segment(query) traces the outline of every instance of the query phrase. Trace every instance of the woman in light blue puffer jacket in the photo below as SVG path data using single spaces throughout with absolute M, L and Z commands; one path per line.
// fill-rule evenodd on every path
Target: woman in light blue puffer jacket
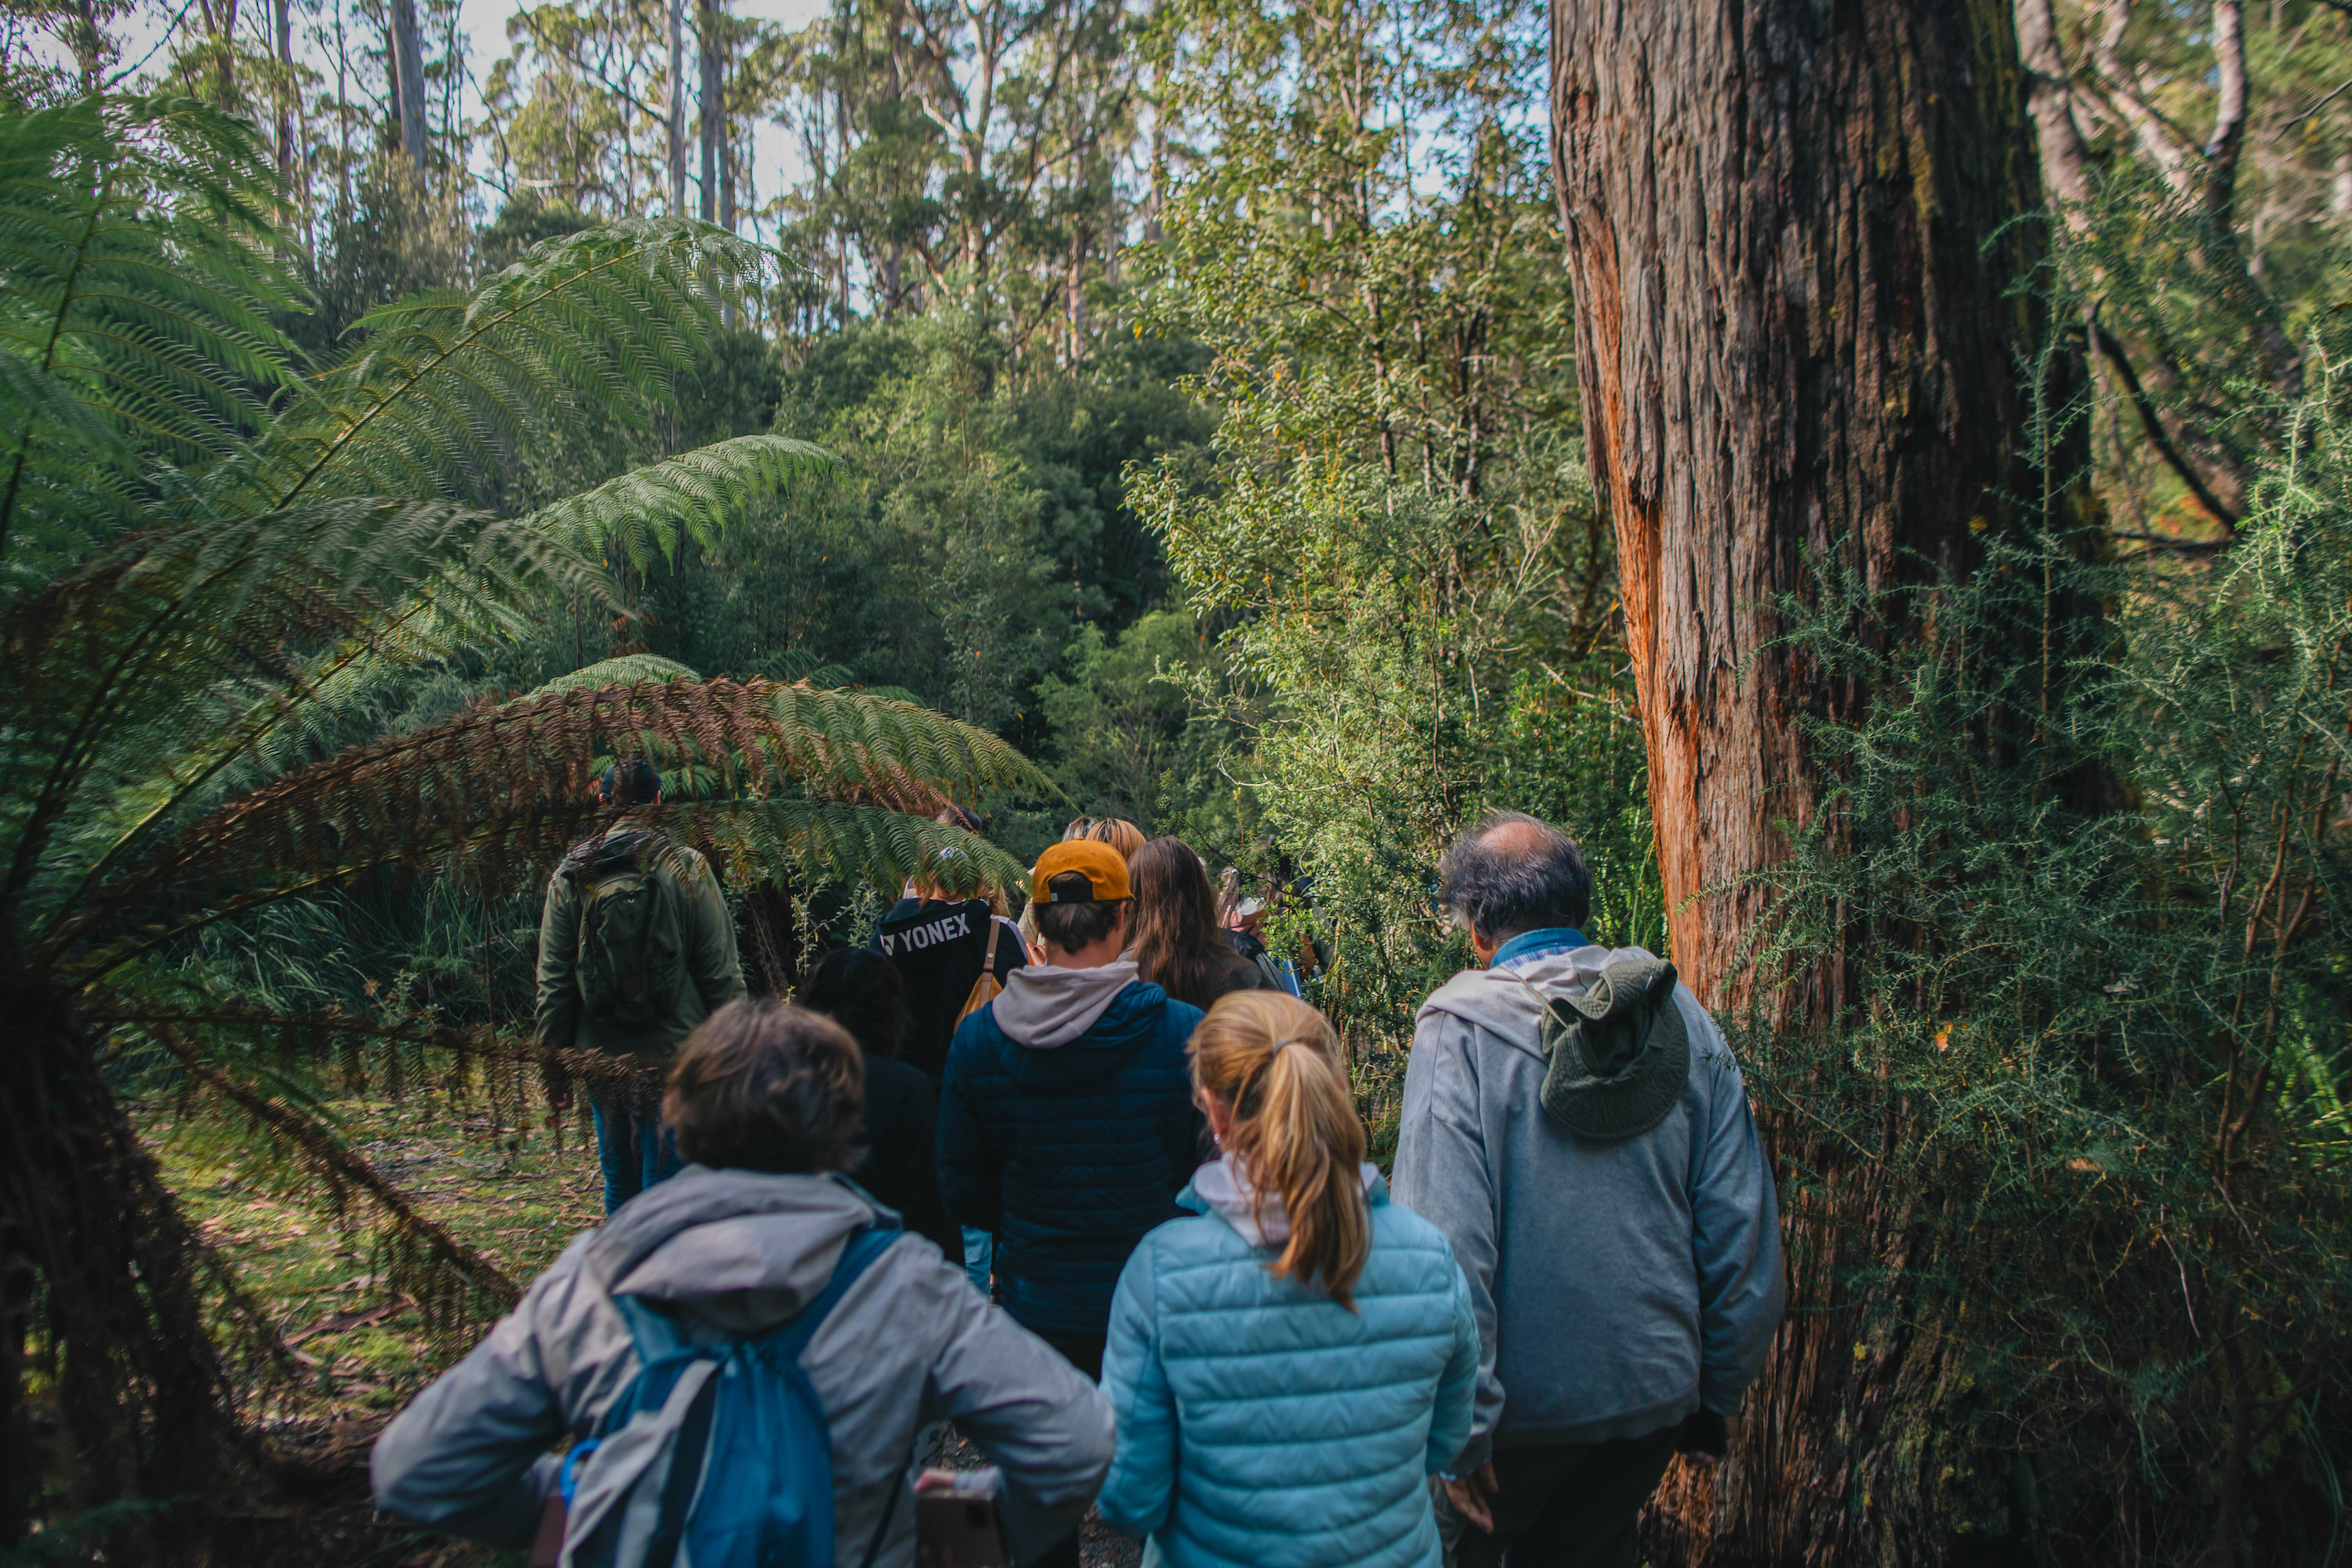
M 1223 996 L 1199 1026 L 1191 1044 L 1195 1089 L 1224 1151 L 1178 1200 L 1196 1215 L 1162 1225 L 1137 1247 L 1118 1283 L 1102 1381 L 1118 1417 L 1116 1458 L 1097 1506 L 1113 1530 L 1151 1539 L 1159 1559 L 1178 1568 L 1435 1567 L 1443 1559 L 1426 1479 L 1452 1462 L 1470 1433 L 1479 1348 L 1465 1283 L 1442 1234 L 1410 1211 L 1391 1205 L 1377 1171 L 1361 1162 L 1366 1144 L 1327 1021 L 1305 1002 L 1267 991 Z

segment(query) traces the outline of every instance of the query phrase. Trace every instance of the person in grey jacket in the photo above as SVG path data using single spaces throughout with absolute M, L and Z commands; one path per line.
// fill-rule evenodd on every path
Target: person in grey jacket
M 1458 1568 L 1545 1564 L 1632 1568 L 1637 1516 L 1678 1446 L 1706 1461 L 1724 1452 L 1726 1418 L 1759 1372 L 1786 1302 L 1775 1191 L 1735 1060 L 1713 1020 L 1667 965 L 1639 948 L 1611 949 L 1585 941 L 1591 879 L 1575 843 L 1554 827 L 1524 814 L 1492 812 L 1464 834 L 1446 857 L 1443 896 L 1485 967 L 1455 975 L 1420 1009 L 1406 1076 L 1393 1194 L 1443 1230 L 1465 1272 L 1482 1342 L 1482 1362 L 1473 1436 L 1446 1481 L 1440 1510 Z
M 449 1532 L 528 1547 L 562 1465 L 551 1444 L 589 1437 L 639 1370 L 631 1334 L 614 1297 L 634 1296 L 683 1322 L 694 1340 L 760 1336 L 788 1321 L 824 1290 L 852 1237 L 894 1216 L 839 1173 L 854 1156 L 863 1076 L 856 1046 L 836 1022 L 796 1007 L 737 1001 L 712 1016 L 681 1048 L 662 1109 L 690 1163 L 570 1247 L 466 1360 L 421 1394 L 378 1437 L 371 1464 L 377 1507 Z M 905 1482 L 919 1427 L 949 1419 L 1003 1469 L 1003 1515 L 1016 1558 L 1025 1562 L 1076 1529 L 1110 1464 L 1114 1420 L 1107 1399 L 1055 1352 L 987 1303 L 933 1243 L 906 1234 L 888 1245 L 838 1300 L 800 1357 L 830 1426 L 837 1568 L 913 1568 L 917 1559 L 913 1489 Z M 726 1455 L 712 1452 L 704 1485 L 724 1481 Z

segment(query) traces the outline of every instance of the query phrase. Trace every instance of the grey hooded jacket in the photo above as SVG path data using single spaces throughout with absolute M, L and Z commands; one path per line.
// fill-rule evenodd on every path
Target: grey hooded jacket
M 824 1289 L 849 1237 L 889 1213 L 842 1177 L 778 1175 L 692 1166 L 628 1203 L 603 1227 L 578 1239 L 466 1360 L 421 1394 L 377 1438 L 372 1466 L 376 1505 L 387 1512 L 460 1534 L 527 1546 L 560 1462 L 550 1445 L 586 1437 L 635 1374 L 636 1358 L 614 1294 L 674 1304 L 694 1338 L 761 1333 L 788 1320 Z M 835 1305 L 801 1358 L 832 1428 L 837 1565 L 857 1568 L 924 1424 L 949 1418 L 1004 1470 L 1004 1521 L 1016 1555 L 1025 1560 L 1076 1530 L 1109 1466 L 1113 1415 L 1103 1395 L 1056 1353 L 987 1303 L 929 1241 L 908 1235 L 888 1247 Z M 877 1568 L 912 1568 L 917 1555 L 910 1485 L 899 1490 Z
M 1584 1142 L 1549 1120 L 1538 1102 L 1546 1064 L 1538 1041 L 1544 997 L 1584 990 L 1610 961 L 1651 956 L 1640 949 L 1590 945 L 1456 975 L 1422 1006 L 1406 1075 L 1393 1195 L 1444 1230 L 1467 1278 L 1483 1350 L 1474 1433 L 1456 1473 L 1477 1468 L 1496 1447 L 1588 1443 L 1639 1436 L 1675 1425 L 1698 1407 L 1728 1414 L 1759 1373 L 1786 1302 L 1774 1184 L 1749 1112 L 1740 1073 L 1716 1024 L 1685 986 L 1675 989 L 1692 1047 L 1682 1098 L 1654 1131 L 1614 1143 Z

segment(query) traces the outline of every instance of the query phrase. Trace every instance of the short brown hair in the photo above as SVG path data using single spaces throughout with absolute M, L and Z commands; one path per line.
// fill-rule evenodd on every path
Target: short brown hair
M 1118 922 L 1119 911 L 1127 901 L 1092 901 L 1092 885 L 1082 872 L 1069 871 L 1052 878 L 1047 889 L 1055 901 L 1033 901 L 1037 930 L 1044 939 L 1066 952 L 1076 952 L 1110 934 Z
M 864 1065 L 857 1046 L 844 1026 L 821 1014 L 779 1002 L 735 1000 L 707 1018 L 681 1045 L 668 1079 L 661 1112 L 686 1160 L 709 1166 L 787 1173 L 816 1173 L 846 1169 L 854 1163 L 864 1094 Z

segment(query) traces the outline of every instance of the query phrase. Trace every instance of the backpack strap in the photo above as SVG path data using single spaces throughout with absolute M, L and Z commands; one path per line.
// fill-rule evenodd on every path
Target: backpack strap
M 720 1377 L 715 1373 L 699 1387 L 681 1423 L 661 1494 L 656 1526 L 642 1562 L 642 1568 L 673 1568 L 694 1497 L 698 1489 Z
M 699 1484 L 720 1377 L 714 1373 L 698 1391 L 682 1421 L 662 1490 L 656 1525 L 642 1562 L 642 1568 L 673 1568 Z M 794 1362 L 834 1307 L 863 1274 L 902 1235 L 897 1225 L 876 1225 L 851 1237 L 824 1290 L 787 1325 L 756 1342 L 761 1352 Z M 883 1531 L 879 1529 L 866 1558 L 865 1568 L 871 1568 Z M 882 1522 L 885 1528 L 895 1507 L 898 1493 L 895 1486 Z M 897 1479 L 903 1486 L 903 1466 Z
M 761 1352 L 795 1363 L 829 1313 L 868 1268 L 903 1234 L 896 1224 L 878 1224 L 853 1235 L 845 1245 L 826 1289 L 790 1322 L 758 1342 Z

